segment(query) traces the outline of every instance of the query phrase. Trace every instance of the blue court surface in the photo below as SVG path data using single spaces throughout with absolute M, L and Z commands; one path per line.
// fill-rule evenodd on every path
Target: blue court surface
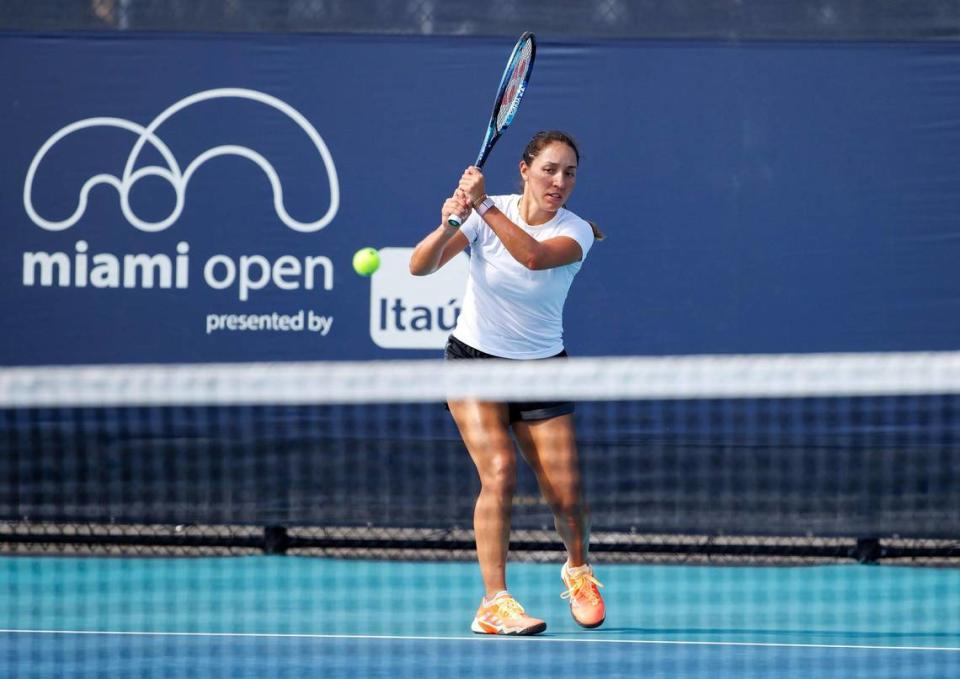
M 955 677 L 960 676 L 960 570 L 885 566 L 729 567 L 709 566 L 607 565 L 596 568 L 608 603 L 607 623 L 596 631 L 575 626 L 560 595 L 559 565 L 510 564 L 510 589 L 531 613 L 549 621 L 546 634 L 527 638 L 482 637 L 469 633 L 469 624 L 482 592 L 475 563 L 382 562 L 260 556 L 219 558 L 0 557 L 0 677 L 452 677 L 456 676 L 577 677 Z

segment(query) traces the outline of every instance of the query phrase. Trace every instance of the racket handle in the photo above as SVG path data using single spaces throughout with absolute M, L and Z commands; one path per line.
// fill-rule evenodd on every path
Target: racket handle
M 458 215 L 454 214 L 450 214 L 447 219 L 447 224 L 453 227 L 458 228 L 461 226 L 462 222 Z

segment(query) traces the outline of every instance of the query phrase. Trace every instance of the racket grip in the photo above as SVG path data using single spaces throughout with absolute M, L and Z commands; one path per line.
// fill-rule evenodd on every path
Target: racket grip
M 462 222 L 458 215 L 452 214 L 447 217 L 447 224 L 452 227 L 458 228 L 461 226 Z

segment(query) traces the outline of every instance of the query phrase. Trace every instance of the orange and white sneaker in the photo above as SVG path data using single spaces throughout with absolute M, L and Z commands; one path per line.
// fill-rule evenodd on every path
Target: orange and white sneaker
M 565 562 L 561 572 L 561 577 L 568 590 L 560 594 L 562 598 L 569 600 L 571 613 L 575 621 L 584 628 L 594 628 L 599 626 L 605 621 L 605 605 L 598 588 L 604 586 L 594 577 L 592 569 L 588 564 L 571 569 Z
M 516 635 L 534 635 L 543 632 L 546 628 L 546 623 L 542 620 L 528 616 L 521 605 L 507 591 L 501 591 L 489 600 L 484 598 L 478 610 L 471 626 L 473 632 L 479 634 Z

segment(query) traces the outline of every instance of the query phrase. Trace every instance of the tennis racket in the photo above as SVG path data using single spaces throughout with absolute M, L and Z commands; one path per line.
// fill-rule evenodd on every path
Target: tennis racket
M 531 75 L 536 52 L 536 45 L 533 33 L 525 32 L 519 38 L 508 60 L 498 88 L 489 122 L 479 154 L 474 165 L 481 169 L 491 150 L 502 134 L 512 122 L 517 112 Z M 457 228 L 462 224 L 457 214 L 447 216 L 448 224 Z

